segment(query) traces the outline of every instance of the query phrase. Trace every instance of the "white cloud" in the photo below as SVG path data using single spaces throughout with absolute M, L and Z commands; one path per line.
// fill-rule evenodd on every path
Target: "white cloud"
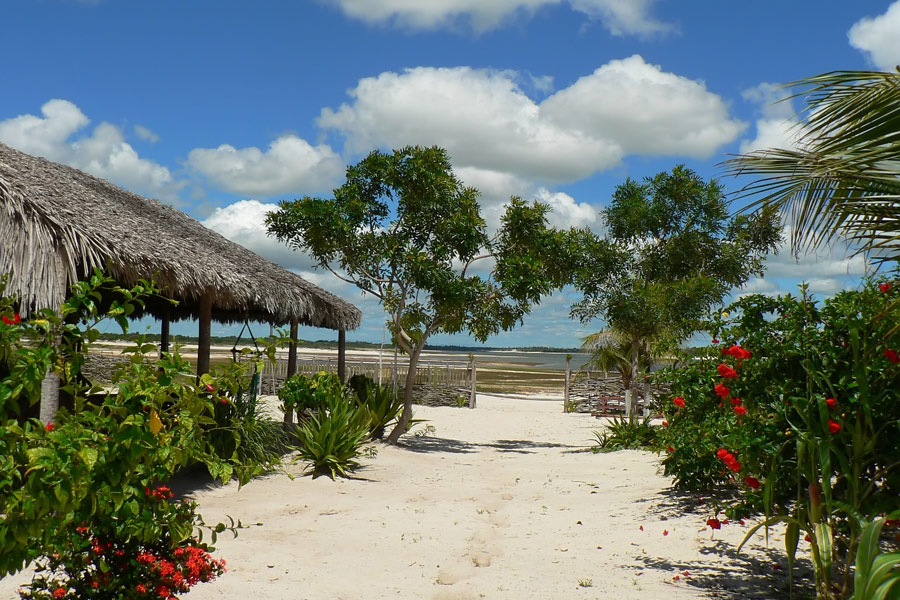
M 161 139 L 158 135 L 150 129 L 139 124 L 134 125 L 134 131 L 138 138 L 151 143 L 156 143 Z
M 196 148 L 189 153 L 187 164 L 192 170 L 205 176 L 214 184 L 230 192 L 237 194 L 270 196 L 292 193 L 314 193 L 330 191 L 340 179 L 346 169 L 343 160 L 327 145 L 322 144 L 314 146 L 296 135 L 287 134 L 275 139 L 265 152 L 256 147 L 238 148 L 225 143 L 217 148 Z
M 263 203 L 256 200 L 242 200 L 224 207 L 216 208 L 212 214 L 202 222 L 205 226 L 277 264 L 292 269 L 310 270 L 314 265 L 314 261 L 304 253 L 295 251 L 268 234 L 264 222 L 267 213 L 278 209 L 278 205 L 273 203 Z
M 896 1 L 888 7 L 885 13 L 874 17 L 865 17 L 853 25 L 848 33 L 849 43 L 854 47 L 864 52 L 872 63 L 877 67 L 886 71 L 893 70 L 900 62 L 900 1 Z
M 613 60 L 547 99 L 541 106 L 541 115 L 553 124 L 584 133 L 594 139 L 612 139 L 627 154 L 688 156 L 698 158 L 709 158 L 722 145 L 735 139 L 746 125 L 729 117 L 727 106 L 721 97 L 708 91 L 704 83 L 662 71 L 661 67 L 646 63 L 641 56 L 635 55 L 622 60 Z
M 752 278 L 740 288 L 740 296 L 752 294 L 765 294 L 774 292 L 777 288 L 777 285 L 772 281 L 761 278 Z
M 626 154 L 671 155 L 704 158 L 737 137 L 745 124 L 730 118 L 723 99 L 705 89 L 705 84 L 666 72 L 637 56 L 611 62 L 538 104 L 525 94 L 511 73 L 468 68 L 413 68 L 401 74 L 390 72 L 363 79 L 349 92 L 353 99 L 336 110 L 324 108 L 318 120 L 319 126 L 342 133 L 351 154 L 375 147 L 401 147 L 409 144 L 440 145 L 449 151 L 456 169 L 470 167 L 540 181 L 573 181 L 617 165 Z
M 489 30 L 517 17 L 529 17 L 542 8 L 562 4 L 562 0 L 326 0 L 337 6 L 347 15 L 371 23 L 390 23 L 403 27 L 418 29 L 456 28 L 467 25 L 479 33 Z M 675 26 L 662 22 L 650 15 L 654 0 L 568 0 L 567 4 L 573 9 L 601 22 L 615 36 L 632 34 L 645 36 L 673 31 Z
M 560 228 L 579 227 L 591 227 L 599 222 L 598 213 L 595 207 L 586 202 L 578 203 L 571 195 L 561 192 L 551 192 L 545 188 L 541 188 L 536 195 L 537 200 L 550 206 L 551 211 L 548 215 L 548 220 L 551 226 Z
M 758 105 L 757 111 L 761 114 L 755 125 L 756 138 L 742 140 L 740 146 L 740 153 L 748 153 L 771 148 L 788 149 L 796 147 L 799 133 L 797 116 L 792 103 L 788 98 L 790 93 L 780 85 L 764 82 L 752 88 L 743 91 L 742 95 L 746 100 Z
M 41 156 L 53 161 L 64 163 L 115 183 L 136 193 L 177 203 L 178 193 L 185 183 L 175 181 L 167 167 L 140 157 L 131 145 L 126 142 L 121 128 L 104 122 L 96 126 L 92 133 L 75 139 L 70 139 L 91 122 L 74 103 L 59 99 L 47 101 L 41 108 L 43 117 L 27 114 L 0 121 L 0 141 L 27 153 Z

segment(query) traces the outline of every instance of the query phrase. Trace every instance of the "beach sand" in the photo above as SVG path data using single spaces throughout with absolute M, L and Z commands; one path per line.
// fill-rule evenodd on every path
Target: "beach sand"
M 786 598 L 773 590 L 788 586 L 780 532 L 771 532 L 768 550 L 761 534 L 738 556 L 734 551 L 752 523 L 725 525 L 713 534 L 705 524 L 712 503 L 672 491 L 669 480 L 660 475 L 657 455 L 634 450 L 595 455 L 587 450 L 604 422 L 588 415 L 561 413 L 562 401 L 523 400 L 479 395 L 478 409 L 416 407 L 416 416 L 435 429 L 427 435 L 405 435 L 402 447 L 377 446 L 377 456 L 363 459 L 363 468 L 351 479 L 310 478 L 299 464 L 244 485 L 207 486 L 192 492 L 209 524 L 230 516 L 246 525 L 234 539 L 228 533 L 219 536 L 217 555 L 228 560 L 228 572 L 215 582 L 199 585 L 188 596 L 194 600 L 217 598 L 302 599 L 432 599 L 436 600 L 614 598 L 618 600 L 674 598 Z M 0 598 L 13 593 L 14 583 L 0 580 Z

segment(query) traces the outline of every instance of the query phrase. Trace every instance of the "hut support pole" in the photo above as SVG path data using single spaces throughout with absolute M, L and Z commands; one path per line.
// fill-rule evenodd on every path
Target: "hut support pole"
M 297 354 L 298 320 L 295 318 L 290 321 L 290 339 L 288 353 L 288 361 L 286 375 L 286 380 L 294 375 L 297 369 Z M 284 426 L 285 431 L 290 430 L 293 423 L 293 409 L 289 408 L 285 411 L 284 418 Z
M 341 382 L 345 382 L 346 358 L 346 347 L 345 330 L 341 329 L 338 333 L 338 376 Z
M 571 367 L 571 355 L 567 353 L 566 360 L 566 366 L 564 388 L 564 401 L 563 412 L 569 412 L 571 407 L 570 396 Z
M 197 358 L 197 373 L 198 377 L 210 371 L 210 347 L 211 325 L 212 301 L 212 294 L 206 291 L 200 299 L 199 314 L 199 324 Z
M 163 316 L 161 321 L 160 340 L 159 352 L 161 358 L 163 353 L 169 352 L 170 332 L 170 319 L 168 314 Z

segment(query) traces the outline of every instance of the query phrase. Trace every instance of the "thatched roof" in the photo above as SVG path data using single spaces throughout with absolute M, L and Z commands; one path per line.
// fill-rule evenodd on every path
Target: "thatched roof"
M 18 295 L 25 314 L 36 307 L 59 307 L 71 283 L 99 266 L 122 284 L 132 285 L 140 279 L 153 279 L 181 304 L 170 314 L 173 320 L 198 316 L 198 300 L 208 291 L 213 297 L 213 319 L 225 322 L 241 321 L 246 318 L 283 324 L 296 317 L 303 324 L 334 329 L 355 329 L 361 322 L 361 313 L 355 306 L 227 239 L 177 209 L 137 195 L 78 170 L 18 151 L 0 143 L 0 272 L 10 272 L 7 293 Z M 150 304 L 147 311 L 159 318 L 165 309 L 163 304 Z

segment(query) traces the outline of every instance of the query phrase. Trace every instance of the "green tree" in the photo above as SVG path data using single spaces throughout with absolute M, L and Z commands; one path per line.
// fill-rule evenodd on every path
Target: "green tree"
M 630 340 L 632 374 L 640 373 L 640 347 L 650 340 L 662 349 L 672 348 L 695 332 L 711 308 L 720 303 L 731 288 L 744 284 L 751 275 L 762 273 L 765 253 L 775 250 L 780 237 L 774 212 L 768 209 L 755 216 L 741 215 L 730 217 L 722 189 L 716 181 L 706 182 L 685 166 L 676 166 L 671 173 L 663 172 L 640 183 L 630 179 L 615 189 L 611 205 L 603 212 L 608 232 L 605 237 L 593 235 L 586 240 L 580 257 L 575 262 L 574 284 L 584 298 L 573 306 L 572 313 L 584 322 L 601 316 L 609 328 L 624 333 Z M 638 376 L 631 377 L 632 399 L 636 395 Z
M 791 240 L 794 253 L 807 249 L 815 250 L 842 236 L 858 244 L 861 251 L 869 253 L 877 260 L 897 261 L 900 257 L 900 72 L 836 71 L 796 81 L 787 85 L 798 90 L 794 97 L 804 97 L 806 104 L 798 127 L 795 147 L 790 149 L 768 149 L 736 157 L 724 163 L 729 174 L 758 176 L 741 190 L 741 196 L 759 196 L 748 208 L 774 208 L 785 212 L 792 227 Z
M 410 421 L 417 361 L 431 334 L 467 332 L 482 341 L 493 334 L 516 326 L 542 296 L 566 283 L 576 235 L 548 229 L 545 217 L 548 207 L 513 198 L 504 214 L 500 230 L 491 238 L 479 211 L 477 189 L 463 186 L 453 173 L 447 153 L 439 148 L 408 147 L 391 153 L 375 151 L 347 170 L 346 183 L 335 190 L 333 199 L 307 197 L 280 203 L 280 209 L 267 215 L 268 232 L 297 250 L 309 253 L 321 267 L 378 299 L 389 316 L 389 325 L 396 343 L 409 356 L 409 369 L 405 384 L 404 412 L 386 442 L 395 443 Z M 495 263 L 489 278 L 470 272 L 475 262 L 493 257 Z

